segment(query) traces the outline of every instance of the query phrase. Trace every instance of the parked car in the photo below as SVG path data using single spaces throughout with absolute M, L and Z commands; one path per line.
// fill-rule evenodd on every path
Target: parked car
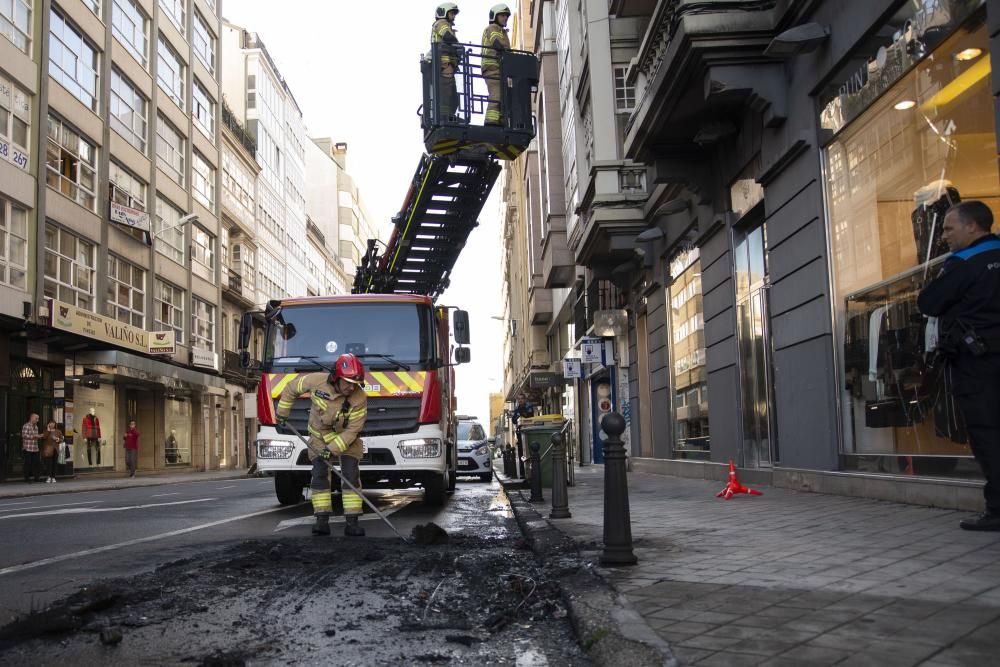
M 492 478 L 492 467 L 490 449 L 493 439 L 488 438 L 485 431 L 479 422 L 471 419 L 466 419 L 458 421 L 458 448 L 457 475 L 474 475 L 479 477 L 481 481 L 489 482 Z

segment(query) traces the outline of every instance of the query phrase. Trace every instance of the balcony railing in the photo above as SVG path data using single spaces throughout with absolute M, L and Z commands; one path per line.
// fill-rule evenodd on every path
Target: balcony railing
M 237 138 L 243 147 L 247 150 L 251 157 L 255 157 L 256 149 L 256 141 L 235 116 L 224 99 L 222 105 L 222 122 Z
M 228 286 L 230 290 L 238 294 L 242 294 L 242 276 L 230 269 L 228 271 Z

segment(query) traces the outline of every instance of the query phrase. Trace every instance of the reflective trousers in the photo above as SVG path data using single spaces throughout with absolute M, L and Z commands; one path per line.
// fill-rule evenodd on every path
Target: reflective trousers
M 441 79 L 439 109 L 441 118 L 448 119 L 455 116 L 459 102 L 456 81 L 456 74 L 457 68 L 456 64 L 449 62 L 441 63 L 440 73 Z
M 485 124 L 490 125 L 502 125 L 501 100 L 501 85 L 499 67 L 483 67 L 482 72 L 488 91 L 488 103 L 485 116 Z
M 325 461 L 317 457 L 313 460 L 312 477 L 310 487 L 312 491 L 312 502 L 314 514 L 318 516 L 332 514 L 332 499 L 330 477 L 331 473 Z M 360 491 L 361 487 L 359 469 L 359 459 L 344 454 L 340 459 L 340 470 L 342 475 L 356 488 Z M 360 495 L 343 486 L 341 494 L 344 516 L 359 515 L 363 513 L 363 502 Z

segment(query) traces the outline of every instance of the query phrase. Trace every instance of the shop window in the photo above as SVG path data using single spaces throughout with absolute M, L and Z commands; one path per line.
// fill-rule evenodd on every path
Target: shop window
M 112 11 L 112 30 L 114 35 L 118 40 L 136 59 L 145 68 L 148 64 L 148 35 L 149 19 L 139 7 L 134 0 L 113 0 Z
M 184 340 L 184 309 L 185 291 L 165 281 L 157 279 L 154 303 L 155 309 L 155 320 L 158 331 L 174 331 L 179 342 Z
M 30 136 L 29 132 L 31 116 L 30 101 L 31 95 L 8 78 L 0 74 L 0 158 L 7 161 L 24 170 L 28 169 L 28 158 L 30 153 L 28 147 Z
M 88 310 L 94 311 L 95 269 L 95 245 L 51 224 L 46 224 L 45 235 L 44 291 L 45 298 L 50 298 Z
M 78 384 L 74 387 L 72 412 L 66 407 L 66 431 L 75 430 L 74 445 L 74 469 L 113 469 L 118 448 L 114 445 L 120 442 L 116 435 L 117 422 L 116 405 L 116 392 L 115 385 L 86 381 Z M 86 424 L 84 420 L 90 421 L 91 417 L 95 422 Z
M 982 200 L 1000 217 L 1000 175 L 997 170 L 995 113 L 990 85 L 990 57 L 988 36 L 981 12 L 941 43 L 862 112 L 844 105 L 857 102 L 848 94 L 840 109 L 851 118 L 825 150 L 833 267 L 833 286 L 843 358 L 846 417 L 844 453 L 868 456 L 886 472 L 913 471 L 912 456 L 966 456 L 970 453 L 941 372 L 924 364 L 928 322 L 916 309 L 916 296 L 948 251 L 940 236 L 944 215 L 950 206 L 964 200 Z M 933 472 L 964 468 L 953 458 L 935 464 Z M 912 457 L 887 463 L 879 455 Z M 906 52 L 894 42 L 888 50 Z M 903 34 L 896 41 L 911 39 Z
M 121 322 L 143 329 L 145 328 L 145 271 L 139 267 L 109 254 L 108 261 L 106 314 Z
M 27 210 L 0 197 L 0 284 L 23 290 L 27 289 L 26 280 L 28 244 Z
M 49 75 L 59 83 L 91 110 L 96 112 L 98 107 L 98 51 L 82 34 L 80 30 L 65 18 L 54 6 L 50 13 Z
M 94 144 L 56 117 L 50 114 L 48 118 L 48 146 L 46 160 L 46 177 L 48 186 L 92 211 L 96 211 L 96 172 L 97 150 Z
M 696 248 L 678 254 L 671 263 L 671 274 L 673 281 L 669 289 L 670 325 L 672 340 L 671 352 L 673 361 L 673 406 L 675 429 L 675 455 L 679 458 L 707 459 L 710 446 L 708 422 L 706 355 L 704 328 L 704 315 L 701 286 L 700 251 Z
M 164 431 L 165 435 L 163 453 L 164 451 L 164 463 L 169 466 L 176 465 L 191 465 L 191 430 L 192 412 L 190 400 L 168 395 L 164 403 Z
M 154 234 L 156 238 L 155 248 L 158 252 L 180 264 L 184 264 L 185 254 L 184 250 L 185 236 L 184 228 L 179 224 L 183 213 L 164 198 L 157 196 L 156 203 L 156 214 L 154 218 Z
M 8 0 L 0 3 L 0 34 L 13 43 L 15 47 L 24 53 L 29 53 L 32 23 L 32 0 Z

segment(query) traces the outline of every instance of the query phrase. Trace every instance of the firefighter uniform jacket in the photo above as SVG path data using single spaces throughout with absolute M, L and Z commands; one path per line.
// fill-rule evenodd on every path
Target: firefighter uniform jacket
M 343 396 L 334 389 L 328 373 L 321 372 L 303 375 L 288 384 L 283 390 L 279 399 L 277 414 L 287 418 L 296 399 L 306 393 L 310 394 L 311 404 L 308 425 L 311 445 L 318 449 L 328 448 L 334 455 L 346 455 L 360 460 L 363 453 L 363 445 L 360 435 L 366 420 L 367 412 L 367 395 L 363 387 L 358 387 L 348 396 Z M 316 456 L 309 451 L 310 461 Z
M 431 40 L 432 44 L 443 43 L 454 45 L 458 43 L 454 27 L 447 19 L 442 18 L 436 20 L 432 27 Z M 456 51 L 457 46 L 452 48 L 443 47 L 440 53 L 440 64 L 457 64 Z
M 511 46 L 508 34 L 506 29 L 496 23 L 490 23 L 484 30 L 482 37 L 482 68 L 483 72 L 499 70 L 499 63 L 497 50 L 510 50 Z

